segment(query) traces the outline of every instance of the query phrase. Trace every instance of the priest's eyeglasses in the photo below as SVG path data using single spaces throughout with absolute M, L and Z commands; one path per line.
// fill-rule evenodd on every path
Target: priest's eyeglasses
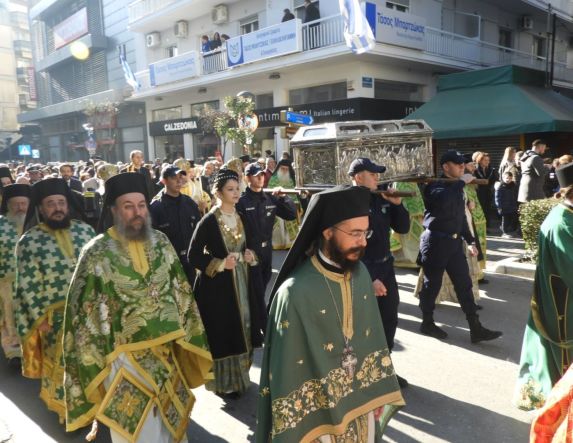
M 373 230 L 369 229 L 364 231 L 358 230 L 353 231 L 349 232 L 341 229 L 335 226 L 333 226 L 333 228 L 342 232 L 350 236 L 356 240 L 367 239 L 371 238 L 372 234 L 373 234 Z

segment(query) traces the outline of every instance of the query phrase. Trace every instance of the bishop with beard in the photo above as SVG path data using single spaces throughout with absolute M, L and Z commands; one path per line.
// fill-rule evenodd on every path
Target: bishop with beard
M 166 235 L 151 228 L 145 180 L 139 173 L 124 173 L 110 178 L 105 184 L 105 200 L 99 227 L 102 232 L 83 249 L 71 283 L 66 305 L 64 335 L 66 430 L 71 431 L 92 424 L 92 432 L 87 437 L 94 438 L 98 420 L 110 428 L 113 442 L 146 442 L 163 443 L 187 441 L 186 432 L 195 398 L 191 390 L 213 378 L 211 371 L 212 361 L 203 326 L 192 291 L 178 256 Z
M 2 348 L 6 357 L 10 360 L 21 357 L 20 342 L 16 329 L 13 313 L 13 298 L 16 269 L 16 261 L 14 252 L 16 244 L 23 232 L 23 227 L 31 196 L 31 186 L 22 184 L 12 184 L 3 188 L 3 199 L 0 208 L 0 317 Z
M 72 220 L 69 214 L 74 201 L 70 189 L 63 178 L 51 178 L 37 182 L 32 187 L 32 197 L 26 219 L 26 226 L 39 222 L 24 233 L 16 244 L 16 292 L 14 300 L 14 314 L 22 346 L 22 372 L 25 377 L 42 379 L 40 397 L 49 409 L 57 413 L 62 422 L 65 416 L 64 393 L 63 389 L 62 330 L 65 300 L 71 278 L 81 249 L 95 234 L 90 225 L 78 220 Z

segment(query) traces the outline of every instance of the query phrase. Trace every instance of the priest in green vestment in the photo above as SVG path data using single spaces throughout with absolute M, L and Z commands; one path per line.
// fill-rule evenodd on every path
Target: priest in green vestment
M 14 306 L 14 314 L 22 348 L 22 372 L 25 377 L 42 379 L 40 396 L 49 409 L 57 413 L 62 423 L 65 416 L 65 410 L 63 386 L 62 327 L 65 299 L 80 250 L 96 233 L 87 223 L 70 219 L 70 212 L 74 204 L 70 189 L 63 178 L 51 178 L 37 182 L 32 187 L 32 199 L 30 203 L 25 225 L 30 226 L 39 221 L 24 233 L 16 244 L 16 276 Z M 77 212 L 82 208 L 74 208 Z
M 553 208 L 542 224 L 538 239 L 539 249 L 530 314 L 526 327 L 522 347 L 519 372 L 514 401 L 519 408 L 529 410 L 539 408 L 543 406 L 553 386 L 567 370 L 573 362 L 573 322 L 569 321 L 573 316 L 573 300 L 568 300 L 573 294 L 573 259 L 571 253 L 573 249 L 573 162 L 556 170 L 556 174 L 561 188 L 562 202 Z
M 211 377 L 212 358 L 208 348 L 204 329 L 193 294 L 177 254 L 167 237 L 159 231 L 151 229 L 144 178 L 140 174 L 124 173 L 110 178 L 105 184 L 105 201 L 99 227 L 103 231 L 83 249 L 71 283 L 66 304 L 64 330 L 66 429 L 70 431 L 92 424 L 91 438 L 97 429 L 97 420 L 109 426 L 113 443 L 134 442 L 170 443 L 187 441 L 186 432 L 195 399 L 191 389 L 202 385 Z M 108 215 L 112 216 L 113 226 L 107 225 Z
M 360 260 L 371 232 L 368 225 L 370 194 L 367 189 L 356 187 L 337 187 L 313 195 L 299 233 L 282 267 L 272 292 L 259 389 L 256 436 L 256 442 L 326 442 L 337 441 L 367 443 L 376 441 L 394 412 L 404 404 L 386 341 L 369 273 Z
M 17 359 L 21 357 L 21 348 L 13 313 L 13 301 L 16 267 L 15 246 L 23 231 L 23 227 L 31 196 L 31 186 L 22 184 L 14 184 L 3 187 L 3 198 L 0 207 L 0 329 L 2 348 L 7 359 Z

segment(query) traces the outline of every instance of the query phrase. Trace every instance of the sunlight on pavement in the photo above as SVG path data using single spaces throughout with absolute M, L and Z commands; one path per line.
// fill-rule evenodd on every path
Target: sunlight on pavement
M 45 443 L 58 443 L 43 432 L 39 426 L 25 414 L 11 401 L 7 397 L 0 393 L 0 409 L 3 417 L 9 416 L 10 420 L 9 424 L 7 426 L 16 436 L 10 440 L 10 443 L 28 443 L 32 442 Z

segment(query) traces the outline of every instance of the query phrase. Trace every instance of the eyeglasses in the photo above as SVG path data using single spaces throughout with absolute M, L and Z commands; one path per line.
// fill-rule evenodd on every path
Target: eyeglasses
M 369 229 L 370 230 L 361 231 L 359 230 L 348 232 L 339 228 L 335 226 L 333 226 L 333 228 L 342 232 L 350 236 L 356 240 L 359 240 L 363 238 L 366 239 L 372 238 L 371 237 L 373 233 L 373 230 Z

